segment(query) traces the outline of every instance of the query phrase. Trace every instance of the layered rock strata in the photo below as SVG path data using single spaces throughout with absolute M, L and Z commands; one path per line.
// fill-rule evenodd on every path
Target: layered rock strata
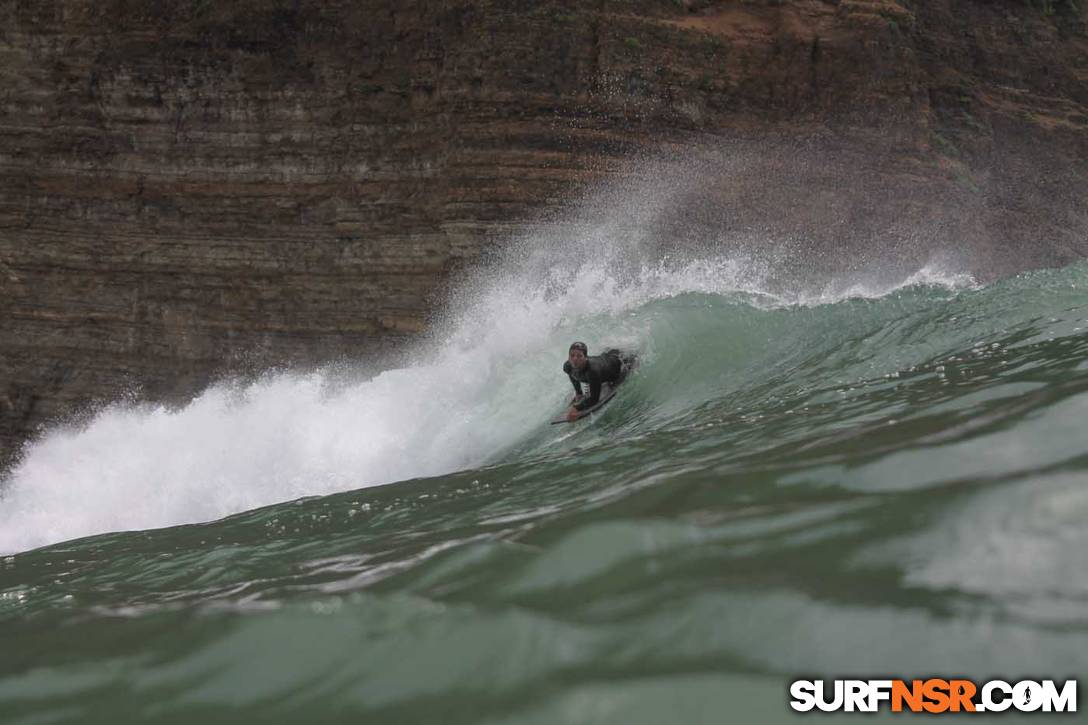
M 930 220 L 934 203 L 953 198 L 975 211 L 969 225 L 956 233 L 987 251 L 992 275 L 1079 258 L 1087 251 L 1084 159 L 1088 159 L 1088 35 L 1080 9 L 1063 1 L 837 0 L 427 2 L 272 0 L 139 2 L 135 0 L 4 0 L 0 5 L 0 456 L 7 461 L 40 426 L 134 389 L 151 399 L 181 399 L 220 374 L 277 364 L 309 364 L 388 351 L 425 329 L 446 278 L 542 210 L 570 203 L 580 189 L 640 154 L 734 138 L 818 138 L 844 148 L 837 161 L 794 182 L 819 203 L 778 215 L 792 234 L 813 230 L 813 208 L 856 226 L 878 218 L 905 227 Z M 882 161 L 861 174 L 888 192 L 880 209 L 858 204 L 858 167 L 875 155 Z M 752 195 L 746 210 L 766 215 Z M 725 183 L 714 194 L 738 194 Z

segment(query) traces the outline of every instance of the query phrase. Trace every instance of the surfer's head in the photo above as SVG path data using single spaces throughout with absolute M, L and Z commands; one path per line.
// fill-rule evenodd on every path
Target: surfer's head
M 581 369 L 587 362 L 588 350 L 586 344 L 582 342 L 575 342 L 571 344 L 568 353 L 568 359 L 574 369 Z

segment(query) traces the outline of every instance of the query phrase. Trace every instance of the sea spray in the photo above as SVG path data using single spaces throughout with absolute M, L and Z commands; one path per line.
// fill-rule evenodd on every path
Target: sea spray
M 270 373 L 255 382 L 220 381 L 180 408 L 115 402 L 81 425 L 59 425 L 39 436 L 0 483 L 0 551 L 14 551 L 101 532 L 151 528 L 212 520 L 263 505 L 499 463 L 550 448 L 563 433 L 541 430 L 541 424 L 562 407 L 568 388 L 559 370 L 570 340 L 586 339 L 594 352 L 610 346 L 634 350 L 645 362 L 630 387 L 644 426 L 664 425 L 724 396 L 760 386 L 761 374 L 774 370 L 787 381 L 804 362 L 798 353 L 823 354 L 902 322 L 894 318 L 948 298 L 940 292 L 969 288 L 974 280 L 939 255 L 909 267 L 903 260 L 865 265 L 846 258 L 835 273 L 802 274 L 815 253 L 800 240 L 732 226 L 718 208 L 704 215 L 691 205 L 712 179 L 751 177 L 752 153 L 742 153 L 699 164 L 650 164 L 592 191 L 571 214 L 542 223 L 508 241 L 489 264 L 462 279 L 404 366 L 360 380 L 329 370 L 306 373 Z M 862 298 L 886 300 L 920 284 L 939 292 L 900 309 L 891 300 L 875 311 L 861 311 L 846 301 Z M 878 363 L 865 372 L 885 373 Z

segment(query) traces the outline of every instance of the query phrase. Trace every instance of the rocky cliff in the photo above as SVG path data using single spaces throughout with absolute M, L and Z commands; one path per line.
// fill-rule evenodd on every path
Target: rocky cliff
M 1 0 L 0 16 L 0 457 L 9 460 L 40 425 L 130 390 L 157 400 L 185 396 L 219 373 L 378 355 L 423 329 L 445 278 L 543 209 L 567 205 L 581 187 L 637 155 L 708 144 L 708 139 L 815 139 L 835 151 L 774 185 L 808 190 L 815 202 L 773 215 L 792 232 L 820 237 L 814 213 L 857 226 L 894 219 L 900 227 L 931 221 L 938 205 L 964 242 L 986 249 L 990 275 L 1078 258 L 1087 252 L 1084 160 L 1088 158 L 1088 34 L 1081 9 L 1064 0 L 736 0 L 437 2 L 370 0 L 162 0 Z M 767 212 L 752 195 L 742 212 L 757 217 Z

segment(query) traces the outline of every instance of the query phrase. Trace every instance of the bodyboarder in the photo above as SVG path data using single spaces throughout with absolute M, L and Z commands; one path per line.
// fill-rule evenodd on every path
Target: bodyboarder
M 588 357 L 588 348 L 584 342 L 573 342 L 568 351 L 568 359 L 563 366 L 563 370 L 568 376 L 575 390 L 575 395 L 566 416 L 568 421 L 576 420 L 579 414 L 600 402 L 602 383 L 610 383 L 613 387 L 622 382 L 634 363 L 634 356 L 615 349 L 610 349 L 599 355 Z M 589 383 L 589 395 L 584 394 L 582 383 Z

